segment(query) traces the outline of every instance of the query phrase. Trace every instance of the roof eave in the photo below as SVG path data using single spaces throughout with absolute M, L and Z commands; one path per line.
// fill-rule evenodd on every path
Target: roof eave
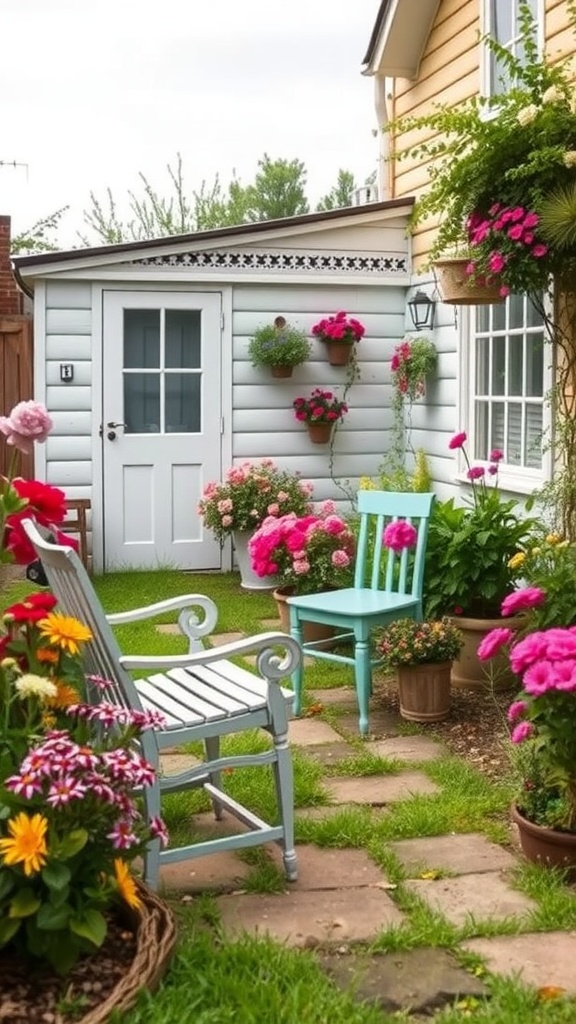
M 394 78 L 399 77 L 414 80 L 418 77 L 420 64 L 433 23 L 441 0 L 382 0 L 374 25 L 365 57 L 363 62 L 366 66 L 362 73 L 366 75 L 376 75 Z

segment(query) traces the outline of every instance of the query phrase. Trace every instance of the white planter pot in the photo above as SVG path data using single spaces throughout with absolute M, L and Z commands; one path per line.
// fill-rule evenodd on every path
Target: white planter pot
M 261 577 L 256 574 L 252 568 L 250 556 L 248 550 L 248 542 L 253 533 L 249 531 L 233 531 L 232 535 L 235 551 L 236 560 L 241 577 L 241 588 L 251 590 L 272 590 L 276 586 L 277 580 L 273 577 Z

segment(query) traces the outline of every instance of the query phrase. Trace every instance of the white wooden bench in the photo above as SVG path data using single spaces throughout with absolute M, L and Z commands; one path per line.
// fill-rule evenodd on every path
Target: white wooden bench
M 165 717 L 166 729 L 144 731 L 141 741 L 142 753 L 156 770 L 156 784 L 142 790 L 146 816 L 160 816 L 162 794 L 201 785 L 210 795 L 217 819 L 225 809 L 249 828 L 243 833 L 162 850 L 158 839 L 151 843 L 144 860 L 144 878 L 151 887 L 158 887 L 160 865 L 236 848 L 243 848 L 274 841 L 281 846 L 287 879 L 296 880 L 297 868 L 294 846 L 293 775 L 287 732 L 294 693 L 280 686 L 280 680 L 288 677 L 299 664 L 302 652 L 298 643 L 281 632 L 267 632 L 213 649 L 205 649 L 203 641 L 215 628 L 218 613 L 214 602 L 206 596 L 191 593 L 120 614 L 105 615 L 88 574 L 73 549 L 52 544 L 42 537 L 30 519 L 23 525 L 38 555 L 60 611 L 79 619 L 91 629 L 94 638 L 86 646 L 85 671 L 111 681 L 113 688 L 106 698 L 137 710 L 159 710 Z M 123 655 L 111 627 L 172 611 L 180 610 L 178 625 L 189 640 L 188 655 L 149 656 Z M 222 770 L 271 765 L 275 781 L 279 824 L 268 824 L 224 792 L 221 780 Z M 260 753 L 221 757 L 219 737 L 258 728 L 266 730 L 272 738 L 272 748 Z M 200 764 L 174 775 L 161 776 L 160 752 L 195 741 L 202 740 L 206 756 Z M 230 657 L 256 654 L 259 676 L 231 662 Z M 135 681 L 134 672 L 145 673 Z

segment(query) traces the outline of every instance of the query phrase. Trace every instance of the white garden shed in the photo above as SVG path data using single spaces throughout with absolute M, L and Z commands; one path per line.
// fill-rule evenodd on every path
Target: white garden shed
M 64 489 L 68 497 L 91 499 L 91 548 L 95 570 L 163 565 L 196 570 L 230 568 L 231 551 L 222 550 L 197 516 L 196 503 L 207 481 L 218 480 L 232 463 L 268 457 L 314 483 L 316 499 L 346 499 L 338 480 L 354 490 L 361 475 L 375 473 L 387 448 L 391 424 L 389 363 L 393 349 L 406 331 L 406 294 L 410 281 L 410 256 L 406 225 L 413 201 L 404 199 L 285 219 L 148 241 L 20 257 L 13 261 L 20 284 L 34 297 L 35 398 L 45 403 L 54 420 L 54 431 L 36 453 L 38 477 Z M 347 371 L 329 365 L 323 344 L 311 338 L 312 356 L 286 380 L 273 379 L 267 370 L 253 368 L 246 352 L 254 329 L 280 316 L 309 334 L 316 321 L 341 309 L 360 319 L 367 333 L 357 348 L 361 376 L 348 395 L 350 412 L 336 433 L 332 457 L 328 446 L 311 445 L 304 427 L 294 419 L 292 400 L 319 385 L 342 391 Z

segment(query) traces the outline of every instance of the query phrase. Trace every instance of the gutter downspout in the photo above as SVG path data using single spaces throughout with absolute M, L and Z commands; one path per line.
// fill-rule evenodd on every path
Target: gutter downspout
M 24 281 L 18 268 L 12 262 L 12 270 L 16 283 L 21 290 L 28 298 L 33 299 L 34 297 L 34 291 L 28 283 Z
M 391 150 L 391 141 L 389 133 L 383 130 L 389 123 L 388 99 L 387 95 L 388 79 L 377 74 L 374 77 L 374 97 L 378 128 L 379 144 L 378 167 L 378 180 L 379 196 L 385 201 L 393 198 L 391 166 L 390 162 Z

